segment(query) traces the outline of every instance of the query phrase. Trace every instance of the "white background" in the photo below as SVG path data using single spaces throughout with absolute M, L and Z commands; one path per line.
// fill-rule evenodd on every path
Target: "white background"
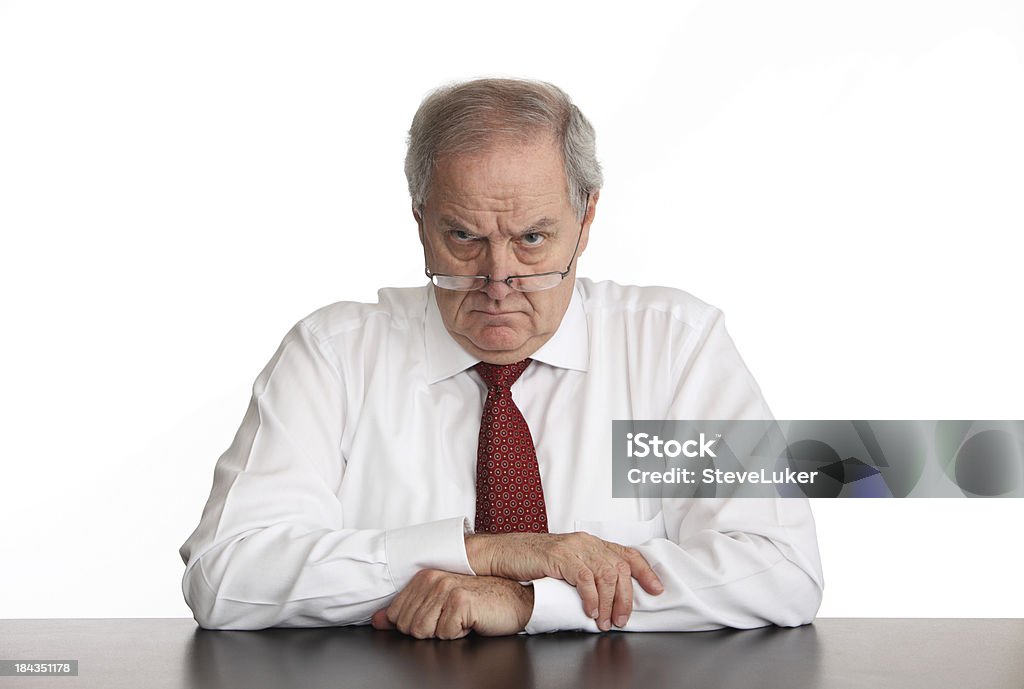
M 0 2 L 0 328 L 0 617 L 189 616 L 181 595 L 178 547 L 198 522 L 218 455 L 227 448 L 246 408 L 251 383 L 294 321 L 327 302 L 374 299 L 378 286 L 422 284 L 422 265 L 402 172 L 405 133 L 421 96 L 442 82 L 485 74 L 549 79 L 567 90 L 594 123 L 607 179 L 581 275 L 682 288 L 723 309 L 731 332 L 778 418 L 1024 418 L 1021 241 L 1024 220 L 1024 10 L 1021 2 L 822 1 L 413 3 L 179 2 Z M 826 578 L 823 616 L 1024 616 L 1021 588 L 1024 500 L 815 501 Z

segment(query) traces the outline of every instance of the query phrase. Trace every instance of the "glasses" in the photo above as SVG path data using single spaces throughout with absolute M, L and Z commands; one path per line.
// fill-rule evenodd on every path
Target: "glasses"
M 483 289 L 491 282 L 503 282 L 512 289 L 521 292 L 535 292 L 551 289 L 557 286 L 570 271 L 578 250 L 582 235 L 584 223 L 581 222 L 580 232 L 572 255 L 565 270 L 523 275 L 514 275 L 501 280 L 496 280 L 488 275 L 455 275 L 434 273 L 425 267 L 425 273 L 434 285 L 443 289 L 455 291 L 475 291 Z M 589 209 L 589 194 L 584 208 Z M 585 222 L 586 210 L 583 217 Z

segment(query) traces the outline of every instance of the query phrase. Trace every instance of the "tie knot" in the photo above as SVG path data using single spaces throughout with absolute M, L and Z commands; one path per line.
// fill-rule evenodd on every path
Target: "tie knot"
M 528 358 L 521 361 L 505 365 L 496 365 L 483 362 L 479 362 L 475 367 L 481 377 L 487 385 L 489 389 L 499 386 L 506 388 L 510 388 L 526 369 L 533 360 Z

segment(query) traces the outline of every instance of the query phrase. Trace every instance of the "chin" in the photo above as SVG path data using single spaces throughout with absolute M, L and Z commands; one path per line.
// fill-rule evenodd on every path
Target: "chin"
M 527 339 L 515 331 L 508 328 L 493 328 L 486 328 L 481 332 L 476 333 L 470 340 L 475 347 L 490 358 L 498 359 L 504 355 L 508 357 L 513 357 L 501 363 L 509 363 L 520 360 L 513 355 L 523 348 Z

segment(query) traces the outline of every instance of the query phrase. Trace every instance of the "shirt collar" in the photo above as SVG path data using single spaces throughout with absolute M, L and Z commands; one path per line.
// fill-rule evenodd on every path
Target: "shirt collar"
M 588 343 L 588 327 L 582 298 L 578 286 L 574 284 L 571 300 L 556 332 L 531 358 L 552 366 L 581 371 L 587 371 L 589 358 Z M 428 382 L 432 384 L 461 372 L 475 365 L 480 360 L 464 350 L 448 333 L 435 300 L 434 287 L 427 284 L 427 296 L 425 326 L 425 339 Z

